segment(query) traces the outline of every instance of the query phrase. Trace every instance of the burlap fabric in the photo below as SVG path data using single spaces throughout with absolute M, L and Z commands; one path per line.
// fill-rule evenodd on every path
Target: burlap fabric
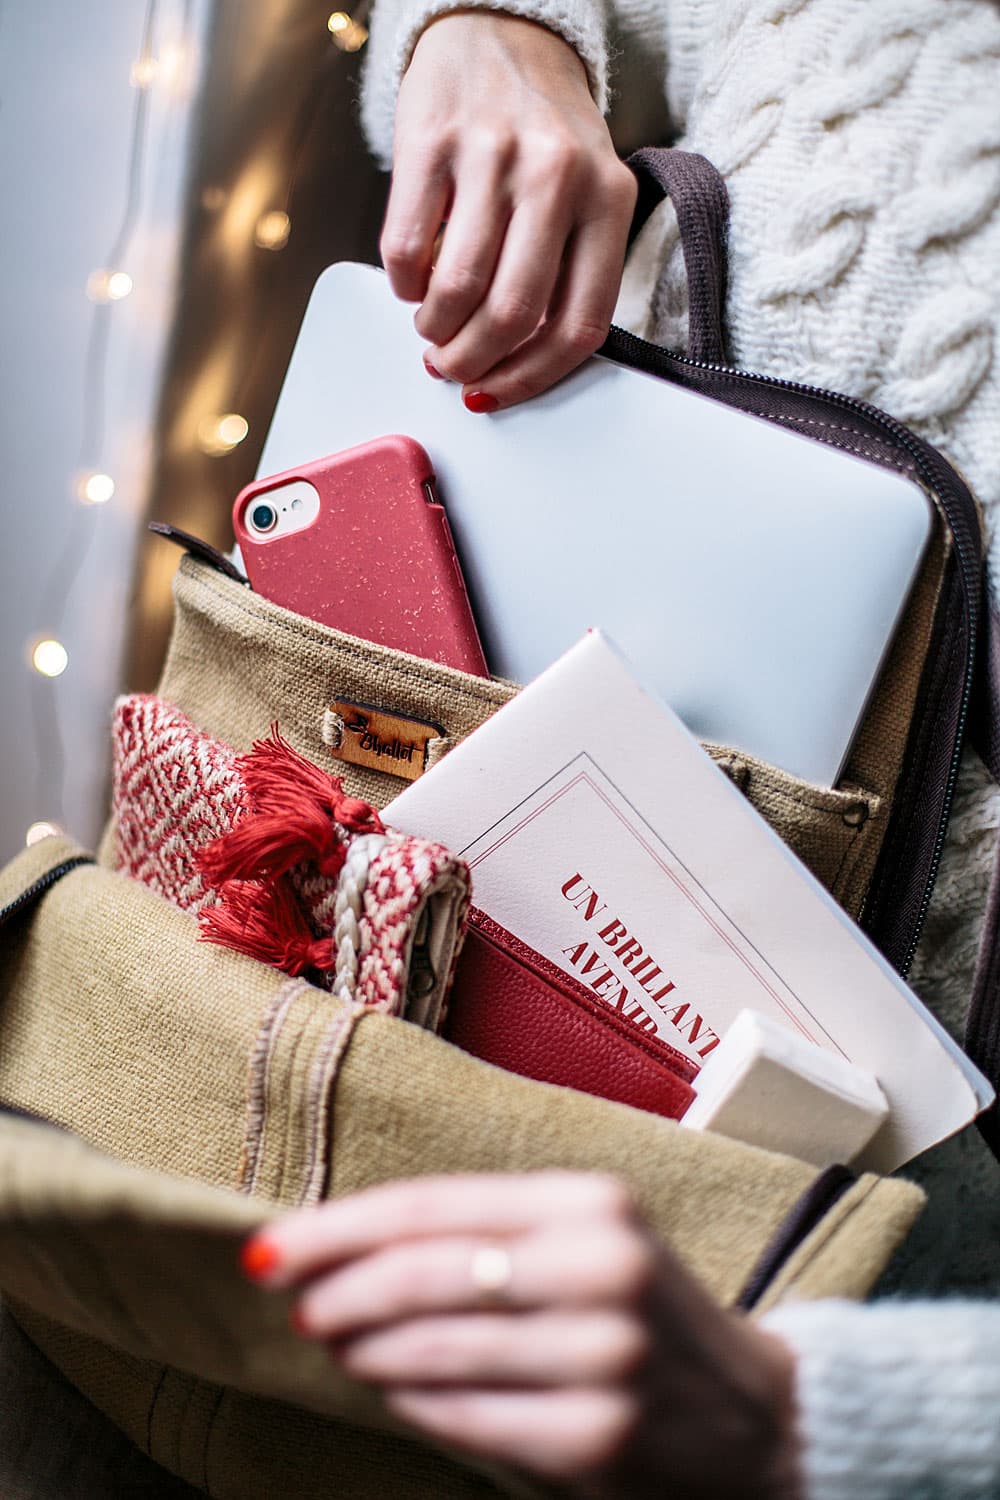
M 373 1394 L 340 1378 L 323 1355 L 290 1337 L 281 1301 L 248 1286 L 236 1271 L 236 1246 L 249 1228 L 285 1206 L 349 1192 L 377 1181 L 427 1172 L 577 1167 L 617 1172 L 655 1226 L 721 1301 L 734 1303 L 778 1232 L 816 1180 L 814 1168 L 615 1104 L 502 1073 L 399 1019 L 367 1013 L 240 956 L 196 942 L 196 920 L 111 869 L 80 864 L 46 886 L 76 855 L 71 845 L 47 839 L 0 872 L 0 910 L 16 908 L 0 949 L 0 1102 L 43 1115 L 72 1131 L 0 1121 L 0 1284 L 25 1328 L 58 1368 L 160 1464 L 208 1494 L 242 1500 L 320 1499 L 334 1492 L 365 1500 L 538 1494 L 517 1476 L 482 1472 L 433 1450 L 389 1422 Z M 354 698 L 439 723 L 444 744 L 466 733 L 514 691 L 365 645 L 291 616 L 187 558 L 178 579 L 178 625 L 160 692 L 202 728 L 243 750 L 275 720 L 297 749 L 334 770 L 321 739 L 324 707 L 334 698 Z M 787 1297 L 864 1296 L 919 1210 L 922 1195 L 907 1183 L 863 1176 L 807 1232 L 771 1279 L 758 1307 Z M 828 820 L 864 836 L 843 819 L 848 792 L 820 793 L 807 803 L 785 790 L 791 824 L 816 841 Z M 388 774 L 347 771 L 349 790 L 383 804 L 400 785 Z
M 176 623 L 158 695 L 181 708 L 200 728 L 244 753 L 278 718 L 284 735 L 302 754 L 343 776 L 348 791 L 380 807 L 397 795 L 404 784 L 387 772 L 345 766 L 332 756 L 322 737 L 326 707 L 337 698 L 360 701 L 440 725 L 443 733 L 428 746 L 430 765 L 517 692 L 513 684 L 482 679 L 359 640 L 293 615 L 246 589 L 193 556 L 182 558 L 175 585 Z M 852 915 L 859 911 L 880 848 L 931 627 L 945 549 L 936 546 L 930 551 L 840 785 L 833 789 L 819 788 L 753 758 L 719 745 L 707 747 L 758 810 Z
M 723 1301 L 736 1298 L 774 1233 L 816 1177 L 813 1168 L 580 1094 L 536 1084 L 490 1068 L 402 1021 L 371 1013 L 358 1016 L 328 995 L 233 954 L 194 943 L 194 920 L 119 874 L 83 865 L 56 882 L 5 944 L 0 986 L 7 997 L 0 1091 L 5 1101 L 45 1111 L 79 1135 L 9 1122 L 0 1133 L 0 1283 L 29 1333 L 59 1369 L 144 1450 L 180 1477 L 218 1497 L 327 1496 L 333 1478 L 352 1496 L 432 1497 L 521 1493 L 513 1479 L 495 1483 L 382 1428 L 372 1395 L 337 1379 L 326 1360 L 289 1336 L 280 1302 L 247 1286 L 235 1267 L 238 1240 L 276 1207 L 423 1171 L 577 1166 L 616 1171 L 626 1179 L 653 1222 Z M 851 1189 L 788 1259 L 761 1305 L 789 1296 L 864 1295 L 919 1209 L 920 1194 L 907 1184 L 864 1177 Z M 26 852 L 2 877 L 4 905 L 74 853 L 55 839 Z M 342 1055 L 335 1083 L 330 1070 L 331 1035 Z

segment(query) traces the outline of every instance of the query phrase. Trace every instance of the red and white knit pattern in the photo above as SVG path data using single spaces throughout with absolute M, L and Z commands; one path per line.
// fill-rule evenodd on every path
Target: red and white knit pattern
M 244 812 L 244 787 L 236 765 L 238 752 L 200 731 L 183 714 L 151 695 L 131 695 L 117 700 L 113 725 L 113 801 L 119 869 L 155 890 L 181 909 L 195 913 L 218 902 L 219 894 L 205 884 L 196 859 L 201 849 L 232 830 Z M 331 930 L 338 881 L 312 871 L 297 870 L 292 878 L 314 933 L 321 937 Z
M 113 725 L 113 801 L 119 869 L 186 911 L 197 912 L 219 900 L 204 884 L 195 859 L 199 850 L 230 830 L 240 814 L 242 788 L 235 769 L 236 752 L 214 739 L 197 733 L 187 719 L 150 695 L 134 695 L 117 700 Z
M 456 860 L 443 847 L 424 840 L 392 833 L 386 837 L 382 848 L 372 857 L 364 890 L 359 990 L 366 998 L 378 996 L 380 1004 L 387 1005 L 388 999 L 404 983 L 411 956 L 409 949 L 421 909 L 432 894 L 454 890 L 456 879 Z M 459 931 L 463 930 L 472 886 L 467 879 L 457 898 L 461 903 L 457 915 Z M 443 977 L 445 995 L 449 989 L 459 949 L 455 944 L 449 974 Z
M 117 701 L 113 733 L 113 798 L 119 868 L 184 910 L 195 912 L 218 902 L 219 896 L 205 885 L 196 860 L 201 849 L 231 831 L 247 811 L 236 751 L 200 731 L 178 710 L 149 695 L 133 695 Z M 405 1011 L 414 937 L 420 917 L 428 905 L 458 933 L 462 932 L 470 894 L 469 868 L 439 844 L 393 831 L 347 838 L 347 858 L 338 878 L 322 876 L 314 866 L 298 866 L 289 873 L 315 936 L 333 935 L 336 963 L 330 986 L 336 995 L 394 1015 Z M 437 986 L 445 993 L 452 973 L 437 976 Z

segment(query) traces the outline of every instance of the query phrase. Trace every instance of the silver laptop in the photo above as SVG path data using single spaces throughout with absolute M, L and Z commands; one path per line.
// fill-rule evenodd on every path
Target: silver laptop
M 546 667 L 590 626 L 600 626 L 619 644 L 647 686 L 658 691 L 698 737 L 743 750 L 816 784 L 836 781 L 922 556 L 931 525 L 931 504 L 918 487 L 897 474 L 596 356 L 550 392 L 517 408 L 485 417 L 465 411 L 458 387 L 426 377 L 411 307 L 396 300 L 381 270 L 343 262 L 323 272 L 313 291 L 258 469 L 261 477 L 393 431 L 416 437 L 432 457 L 491 671 L 524 683 Z

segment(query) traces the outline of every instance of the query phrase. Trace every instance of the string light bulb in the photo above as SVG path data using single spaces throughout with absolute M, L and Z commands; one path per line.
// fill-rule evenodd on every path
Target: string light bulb
M 87 294 L 94 302 L 103 303 L 121 300 L 131 293 L 134 284 L 131 276 L 123 270 L 98 269 L 91 274 L 87 282 Z
M 110 475 L 100 472 L 92 472 L 81 477 L 77 487 L 77 495 L 81 502 L 90 505 L 102 505 L 111 500 L 115 492 L 115 483 Z
M 130 73 L 130 81 L 133 87 L 142 89 L 150 87 L 157 77 L 159 67 L 156 57 L 146 56 L 136 60 L 133 64 Z
M 288 214 L 281 210 L 271 210 L 261 215 L 255 226 L 254 239 L 258 247 L 274 251 L 280 250 L 287 244 L 290 233 L 290 220 Z
M 185 92 L 193 81 L 195 57 L 192 49 L 181 44 L 173 44 L 162 48 L 157 64 L 157 74 L 172 93 L 179 96 Z
M 52 638 L 45 638 L 36 643 L 31 654 L 31 664 L 40 675 L 51 678 L 56 678 L 66 670 L 69 660 L 67 651 L 61 642 Z
M 336 11 L 329 16 L 327 24 L 329 31 L 336 46 L 346 52 L 358 52 L 368 39 L 368 30 L 362 25 L 354 21 L 350 15 L 342 11 Z
M 61 835 L 62 829 L 57 825 L 49 821 L 41 820 L 32 823 L 26 831 L 25 840 L 25 846 L 30 848 L 46 838 Z
M 208 416 L 199 421 L 197 433 L 198 442 L 203 452 L 214 457 L 223 456 L 231 451 L 246 438 L 249 432 L 249 424 L 244 416 L 235 413 Z

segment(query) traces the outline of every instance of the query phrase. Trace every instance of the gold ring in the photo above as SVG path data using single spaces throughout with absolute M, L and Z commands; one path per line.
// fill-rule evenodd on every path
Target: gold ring
M 477 1248 L 473 1253 L 470 1264 L 470 1277 L 477 1292 L 480 1304 L 484 1306 L 502 1306 L 508 1303 L 513 1274 L 512 1256 L 502 1245 L 486 1244 Z

